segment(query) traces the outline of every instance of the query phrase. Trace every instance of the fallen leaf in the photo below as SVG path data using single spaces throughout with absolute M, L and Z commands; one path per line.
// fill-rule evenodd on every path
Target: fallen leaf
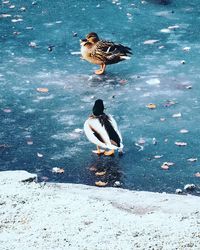
M 94 166 L 92 166 L 88 169 L 93 172 L 93 171 L 97 171 L 97 168 Z
M 189 52 L 191 48 L 192 47 L 185 47 L 184 46 L 183 51 Z
M 33 141 L 27 141 L 27 145 L 33 145 Z
M 106 171 L 101 171 L 103 172 L 96 172 L 95 175 L 98 176 L 102 176 L 106 174 Z
M 11 113 L 13 111 L 11 109 L 7 108 L 6 107 L 3 111 L 6 113 Z
M 156 104 L 151 103 L 145 106 L 150 109 L 155 109 L 156 108 Z
M 187 146 L 187 143 L 185 142 L 175 142 L 175 146 L 176 145 L 181 147 L 182 146 Z
M 181 129 L 179 132 L 183 134 L 190 132 L 186 129 Z
M 126 84 L 127 82 L 127 80 L 123 79 L 118 82 L 121 84 Z
M 52 172 L 55 173 L 60 173 L 58 174 L 64 173 L 64 169 L 62 168 L 54 167 L 53 169 L 52 167 Z
M 32 41 L 32 42 L 29 43 L 29 47 L 36 48 L 37 46 L 37 44 L 36 43 Z
M 48 88 L 37 88 L 37 91 L 43 93 L 47 93 L 49 91 Z
M 37 156 L 41 158 L 43 157 L 43 154 L 39 153 L 37 153 Z
M 173 26 L 169 26 L 168 29 L 173 30 L 180 28 L 179 25 L 175 25 Z
M 154 157 L 155 159 L 159 159 L 163 157 L 163 155 L 155 155 Z
M 174 118 L 180 118 L 182 115 L 180 112 L 178 113 L 176 113 L 171 116 Z
M 169 168 L 169 166 L 168 165 L 164 165 L 164 164 L 160 167 L 164 170 L 168 170 Z
M 186 85 L 185 88 L 188 89 L 192 89 L 192 85 Z
M 142 138 L 141 137 L 138 141 L 138 144 L 145 144 L 146 141 Z
M 187 161 L 191 162 L 195 162 L 199 159 L 195 158 L 190 158 L 188 159 L 187 160 Z
M 166 170 L 170 169 L 168 168 L 174 165 L 174 163 L 172 162 L 164 162 L 161 166 L 162 169 Z
M 167 118 L 160 118 L 160 121 L 164 122 L 166 119 Z
M 198 172 L 196 173 L 195 174 L 196 177 L 200 177 L 200 172 Z
M 147 40 L 143 42 L 143 44 L 148 45 L 154 44 L 158 42 L 159 42 L 159 40 L 155 40 L 154 39 L 150 40 Z
M 98 181 L 94 183 L 96 184 L 94 185 L 101 187 L 103 187 L 107 185 L 109 183 L 107 182 Z
M 171 100 L 167 100 L 165 104 L 164 102 L 164 106 L 167 107 L 169 107 L 173 105 L 178 104 L 176 102 Z
M 170 29 L 164 28 L 165 29 L 161 29 L 160 32 L 165 33 L 170 33 L 171 32 Z

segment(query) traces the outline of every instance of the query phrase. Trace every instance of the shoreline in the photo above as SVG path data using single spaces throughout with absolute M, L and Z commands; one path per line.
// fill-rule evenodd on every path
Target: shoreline
M 56 249 L 93 250 L 150 249 L 158 250 L 189 249 L 194 249 L 198 250 L 200 247 L 200 197 L 191 195 L 183 195 L 160 193 L 154 193 L 143 191 L 132 191 L 113 187 L 101 188 L 77 184 L 53 183 L 38 183 L 33 181 L 38 177 L 25 171 L 2 171 L 0 174 L 0 242 L 2 250 L 31 249 Z

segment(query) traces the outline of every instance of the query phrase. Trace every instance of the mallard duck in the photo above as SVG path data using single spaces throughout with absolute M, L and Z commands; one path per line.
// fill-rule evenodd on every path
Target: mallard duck
M 97 34 L 93 32 L 90 32 L 86 37 L 86 39 L 81 39 L 80 41 L 82 58 L 90 62 L 90 63 L 100 65 L 100 69 L 95 71 L 95 73 L 99 75 L 104 73 L 106 68 L 106 65 L 118 63 L 118 62 L 131 58 L 127 55 L 131 55 L 131 48 L 124 46 L 120 44 L 116 44 L 112 42 L 108 41 L 100 40 Z
M 84 126 L 84 131 L 88 139 L 93 143 L 97 145 L 97 150 L 93 150 L 94 153 L 98 154 L 102 154 L 102 153 L 107 156 L 113 155 L 115 149 L 118 149 L 119 153 L 122 153 L 123 146 L 122 142 L 122 138 L 117 126 L 117 124 L 113 117 L 110 115 L 106 115 L 104 112 L 104 105 L 102 99 L 97 99 L 93 107 L 93 114 L 89 116 L 89 118 L 85 121 Z M 109 149 L 109 151 L 102 150 L 101 148 Z

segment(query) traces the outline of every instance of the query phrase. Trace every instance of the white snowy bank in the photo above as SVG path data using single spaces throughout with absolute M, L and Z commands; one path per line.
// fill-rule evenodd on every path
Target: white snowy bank
M 153 193 L 147 192 L 136 192 L 122 189 L 110 188 L 99 188 L 82 185 L 68 184 L 57 184 L 47 183 L 46 185 L 38 183 L 32 181 L 36 176 L 23 171 L 6 171 L 0 173 L 0 250 L 25 249 L 49 250 L 53 249 L 58 250 L 62 249 L 87 250 L 128 250 L 143 249 L 166 250 L 181 249 L 185 250 L 190 249 L 200 249 L 200 197 L 191 196 Z M 21 182 L 28 179 L 31 182 Z

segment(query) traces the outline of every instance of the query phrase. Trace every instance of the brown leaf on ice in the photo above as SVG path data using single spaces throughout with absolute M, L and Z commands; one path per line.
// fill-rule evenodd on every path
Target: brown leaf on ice
M 37 88 L 36 90 L 39 92 L 43 93 L 47 93 L 49 91 L 48 88 Z
M 145 106 L 150 109 L 155 109 L 156 108 L 156 104 L 151 103 Z
M 96 186 L 103 187 L 107 185 L 108 183 L 109 182 L 98 181 L 96 182 L 95 183 Z
M 103 172 L 96 172 L 95 175 L 98 176 L 102 176 L 106 174 L 106 171 L 101 171 Z

